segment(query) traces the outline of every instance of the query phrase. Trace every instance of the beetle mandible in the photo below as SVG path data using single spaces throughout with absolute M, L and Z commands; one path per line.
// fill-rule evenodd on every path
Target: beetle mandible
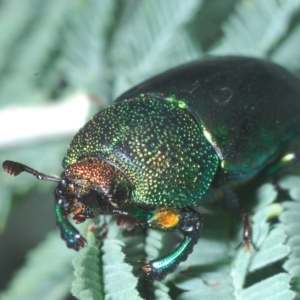
M 230 185 L 250 179 L 264 170 L 280 168 L 298 159 L 300 128 L 300 79 L 278 65 L 260 59 L 237 57 L 213 57 L 180 66 L 150 79 L 140 84 L 122 95 L 110 106 L 96 114 L 73 138 L 63 161 L 63 171 L 60 178 L 49 176 L 34 170 L 23 164 L 10 161 L 3 162 L 3 169 L 11 175 L 17 175 L 23 171 L 31 173 L 39 179 L 59 182 L 55 191 L 56 207 L 55 212 L 61 235 L 69 247 L 78 250 L 86 245 L 86 240 L 69 222 L 65 216 L 73 213 L 73 219 L 80 223 L 99 214 L 127 215 L 136 218 L 138 224 L 154 229 L 169 231 L 180 230 L 183 235 L 183 240 L 177 248 L 166 255 L 145 263 L 142 268 L 148 279 L 161 279 L 174 270 L 180 262 L 186 259 L 197 242 L 203 222 L 201 215 L 194 207 L 209 201 L 215 192 Z

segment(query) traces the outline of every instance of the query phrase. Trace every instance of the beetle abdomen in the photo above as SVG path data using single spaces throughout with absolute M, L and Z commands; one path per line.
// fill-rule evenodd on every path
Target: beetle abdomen
M 122 101 L 111 106 L 95 115 L 78 133 L 73 139 L 63 163 L 65 168 L 86 156 L 94 156 L 99 157 L 116 166 L 124 172 L 133 185 L 133 198 L 134 202 L 141 205 L 166 206 L 181 207 L 195 205 L 204 195 L 210 184 L 218 165 L 219 160 L 213 148 L 207 141 L 202 132 L 201 128 L 190 113 L 186 110 L 184 102 L 171 98 L 165 99 L 156 95 L 149 96 L 140 95 L 139 97 Z

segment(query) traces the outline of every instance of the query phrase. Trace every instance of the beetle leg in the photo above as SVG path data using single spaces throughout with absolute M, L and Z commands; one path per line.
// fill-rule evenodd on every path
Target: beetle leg
M 169 231 L 174 230 L 180 230 L 184 236 L 183 240 L 175 250 L 164 256 L 150 261 L 146 261 L 144 266 L 140 269 L 146 273 L 147 279 L 151 280 L 158 279 L 163 279 L 168 274 L 174 271 L 180 262 L 184 261 L 192 251 L 194 246 L 197 242 L 199 237 L 203 222 L 201 214 L 190 208 L 178 209 L 170 208 L 162 208 L 155 211 L 152 217 L 148 221 L 148 225 L 150 228 Z
M 68 247 L 78 251 L 80 249 L 86 245 L 87 243 L 85 239 L 80 234 L 72 225 L 68 220 L 66 217 L 65 210 L 65 203 L 63 199 L 58 198 L 56 199 L 55 210 L 57 224 L 60 230 L 62 239 L 66 241 Z
M 250 251 L 250 246 L 251 244 L 253 248 L 256 249 L 251 239 L 251 232 L 252 234 L 251 226 L 248 213 L 245 210 L 241 209 L 241 215 L 243 222 L 243 240 L 236 248 L 237 250 L 240 246 L 244 245 L 244 249 L 247 251 Z

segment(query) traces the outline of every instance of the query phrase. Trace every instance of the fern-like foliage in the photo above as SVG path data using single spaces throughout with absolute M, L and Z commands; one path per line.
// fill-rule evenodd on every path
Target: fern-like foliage
M 0 37 L 0 132 L 9 131 L 9 124 L 1 122 L 3 114 L 14 104 L 21 108 L 36 105 L 47 108 L 79 90 L 91 96 L 91 111 L 95 112 L 127 89 L 149 77 L 179 64 L 201 58 L 206 55 L 249 55 L 270 59 L 297 72 L 300 68 L 300 0 L 192 0 L 152 1 L 128 0 L 83 0 L 69 1 L 31 0 L 27 1 L 3 0 L 0 4 L 0 30 L 4 33 Z M 242 224 L 240 216 L 220 202 L 207 204 L 204 227 L 201 236 L 192 253 L 175 271 L 160 282 L 152 282 L 148 288 L 152 299 L 236 299 L 241 300 L 280 299 L 285 300 L 294 299 L 300 291 L 300 202 L 299 177 L 282 177 L 275 186 L 262 180 L 242 187 L 238 190 L 239 199 L 251 214 L 253 244 L 249 252 L 242 246 L 237 249 L 242 239 Z M 88 246 L 77 253 L 67 249 L 59 237 L 58 231 L 50 235 L 34 250 L 28 254 L 24 267 L 17 272 L 8 286 L 0 295 L 0 299 L 64 299 L 71 292 L 78 299 L 142 299 L 146 294 L 143 276 L 140 271 L 141 260 L 155 258 L 165 254 L 180 241 L 180 235 L 136 228 L 125 230 L 116 225 L 114 219 L 104 217 L 95 221 L 95 229 L 82 226 L 82 232 L 88 239 Z M 1 143 L 0 160 L 10 159 L 19 160 L 43 172 L 60 173 L 59 165 L 71 136 L 58 129 L 56 138 L 45 135 L 43 140 L 30 140 L 26 145 Z M 0 230 L 4 229 L 11 206 L 31 190 L 37 182 L 30 176 L 21 176 L 15 181 L 0 172 Z M 11 124 L 22 124 L 30 121 L 24 114 L 24 119 L 10 119 Z M 63 115 L 66 125 L 72 118 L 72 111 Z M 25 217 L 27 221 L 34 220 L 36 211 L 32 208 L 33 214 Z M 41 122 L 36 127 L 43 128 L 52 125 Z M 19 227 L 17 236 L 28 234 Z M 48 183 L 39 184 L 45 190 L 50 188 Z M 10 241 L 0 241 L 0 265 L 1 261 L 1 246 Z M 74 270 L 70 267 L 72 258 Z M 285 195 L 278 191 L 286 190 Z
M 58 299 L 63 299 L 68 292 L 73 279 L 72 272 L 71 263 L 75 253 L 70 252 L 62 243 L 56 231 L 46 236 L 45 241 L 40 244 L 39 247 L 31 251 L 27 256 L 27 260 L 24 266 L 15 276 L 11 282 L 8 289 L 4 292 L 0 294 L 0 299 L 6 300 L 13 299 L 22 299 L 26 300 L 39 299 L 43 300 Z

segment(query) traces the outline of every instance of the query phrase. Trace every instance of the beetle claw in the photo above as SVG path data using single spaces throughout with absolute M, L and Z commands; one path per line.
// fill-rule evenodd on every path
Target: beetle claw
M 146 273 L 147 275 L 150 274 L 150 273 L 152 270 L 151 264 L 149 262 L 147 263 L 140 268 L 140 270 Z
M 77 251 L 79 251 L 79 250 L 87 245 L 87 242 L 85 238 L 78 234 L 77 234 L 72 238 L 70 238 L 66 240 L 67 246 L 69 248 L 71 248 Z
M 140 267 L 140 270 L 146 273 L 147 277 L 151 272 L 152 270 L 151 261 L 149 261 L 145 259 L 146 260 L 138 260 L 139 263 L 143 263 L 144 265 Z

